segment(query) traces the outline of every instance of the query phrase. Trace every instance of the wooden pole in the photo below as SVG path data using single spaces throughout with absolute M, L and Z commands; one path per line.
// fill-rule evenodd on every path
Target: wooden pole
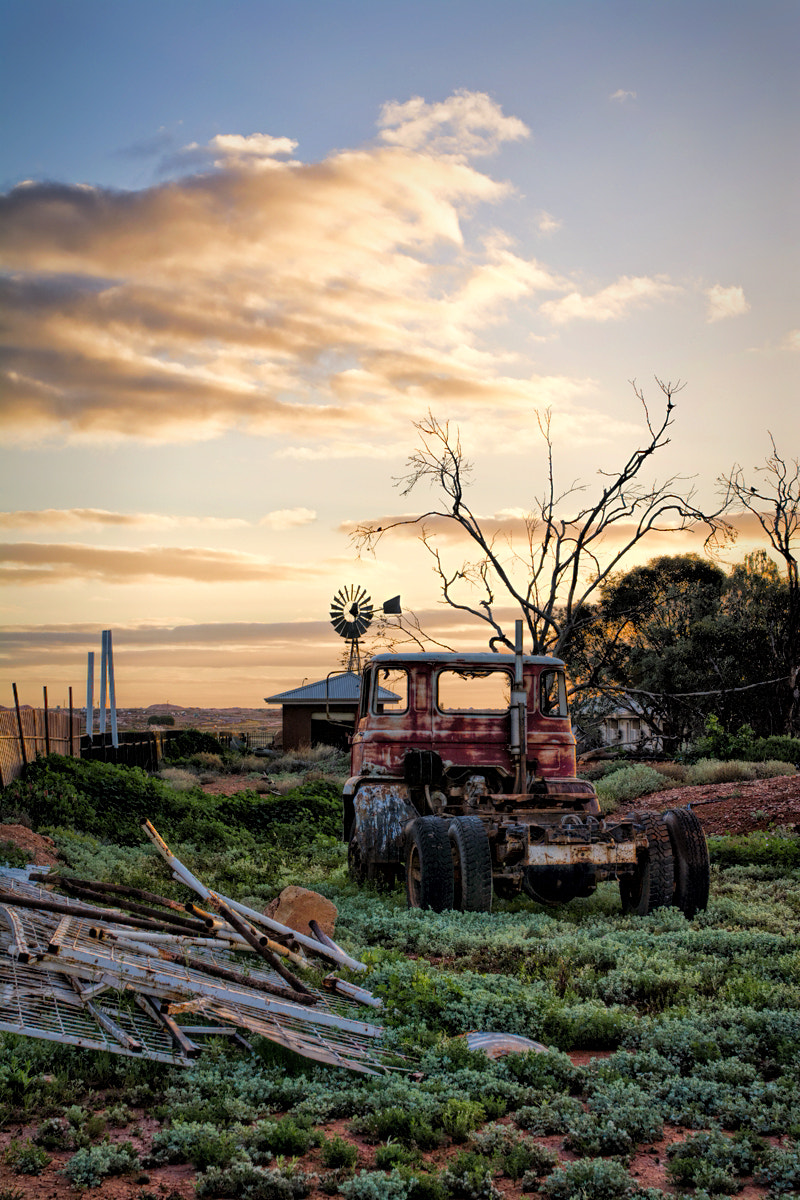
M 73 715 L 73 689 L 71 685 L 69 687 L 69 754 L 72 758 L 74 754 Z
M 50 744 L 49 719 L 48 699 L 47 686 L 43 686 L 44 715 L 45 731 L 45 751 L 48 756 L 50 753 Z
M 20 707 L 16 682 L 12 684 L 16 713 L 21 753 L 23 766 L 27 766 L 28 762 L 27 757 L 23 730 L 22 725 Z

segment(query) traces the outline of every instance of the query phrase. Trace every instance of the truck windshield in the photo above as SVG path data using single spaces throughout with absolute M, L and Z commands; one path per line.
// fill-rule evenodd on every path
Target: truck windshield
M 405 713 L 408 709 L 408 671 L 402 668 L 379 667 L 373 674 L 372 701 L 372 714 L 390 715 Z
M 564 673 L 560 671 L 542 671 L 540 678 L 540 710 L 542 715 L 552 717 L 566 717 L 568 714 L 565 679 Z
M 511 676 L 507 671 L 494 669 L 485 670 L 447 669 L 439 673 L 437 683 L 437 705 L 440 712 L 472 714 L 507 713 L 510 705 Z

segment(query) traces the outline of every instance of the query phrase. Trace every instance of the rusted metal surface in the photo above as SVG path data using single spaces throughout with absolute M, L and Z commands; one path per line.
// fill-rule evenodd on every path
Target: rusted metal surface
M 589 844 L 558 845 L 550 843 L 529 845 L 525 859 L 526 865 L 533 866 L 542 866 L 587 864 L 610 867 L 619 864 L 635 864 L 637 848 L 635 842 L 617 844 L 612 842 L 596 842 Z
M 359 845 L 364 861 L 376 863 L 398 862 L 403 856 L 406 824 L 418 815 L 410 801 L 407 787 L 400 783 L 388 783 L 376 782 L 363 784 L 355 794 L 353 802 L 355 814 L 353 837 Z

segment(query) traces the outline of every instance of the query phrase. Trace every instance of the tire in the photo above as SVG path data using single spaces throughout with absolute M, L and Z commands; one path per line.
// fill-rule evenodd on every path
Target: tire
M 675 882 L 673 905 L 681 909 L 687 919 L 691 920 L 697 912 L 707 909 L 709 895 L 710 867 L 707 843 L 701 823 L 691 809 L 679 808 L 665 812 L 663 819 L 669 833 L 674 859 Z
M 648 841 L 648 849 L 640 857 L 635 874 L 620 877 L 619 883 L 623 911 L 644 916 L 657 908 L 669 906 L 673 903 L 674 881 L 674 861 L 669 830 L 659 815 L 646 813 L 638 816 L 637 821 L 645 831 Z
M 454 874 L 447 825 L 439 817 L 425 816 L 414 820 L 408 833 L 406 845 L 406 890 L 408 907 L 442 912 L 453 907 Z
M 462 911 L 479 912 L 490 912 L 492 903 L 492 866 L 490 844 L 484 823 L 477 815 L 455 817 L 450 824 L 448 833 L 452 856 L 454 880 L 454 896 L 453 907 Z

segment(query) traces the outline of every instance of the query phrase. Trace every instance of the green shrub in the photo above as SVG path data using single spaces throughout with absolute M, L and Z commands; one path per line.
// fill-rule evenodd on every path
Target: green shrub
M 691 786 L 728 783 L 733 782 L 754 780 L 758 774 L 755 762 L 732 759 L 723 761 L 707 758 L 702 758 L 687 768 L 687 784 Z
M 355 1166 L 358 1156 L 357 1146 L 348 1142 L 339 1136 L 335 1136 L 334 1138 L 323 1142 L 321 1159 L 324 1166 L 331 1169 L 344 1168 L 351 1169 Z
M 140 1169 L 141 1163 L 130 1142 L 112 1144 L 107 1140 L 100 1144 L 78 1150 L 64 1167 L 64 1173 L 76 1187 L 88 1188 L 97 1186 L 109 1176 L 126 1174 Z
M 470 1151 L 461 1151 L 454 1159 L 450 1160 L 446 1169 L 442 1172 L 441 1180 L 449 1196 L 463 1200 L 500 1200 L 502 1194 L 493 1183 L 493 1165 L 491 1160 L 478 1152 Z
M 200 1171 L 212 1166 L 225 1166 L 231 1164 L 237 1149 L 235 1136 L 232 1132 L 218 1129 L 214 1124 L 176 1121 L 170 1128 L 157 1131 L 153 1138 L 150 1160 L 153 1164 L 189 1162 Z
M 391 1141 L 377 1148 L 375 1155 L 375 1167 L 380 1170 L 390 1170 L 395 1167 L 409 1165 L 418 1161 L 420 1157 L 419 1152 L 395 1142 Z
M 715 1129 L 708 1133 L 699 1133 L 669 1146 L 667 1171 L 672 1180 L 679 1184 L 703 1188 L 712 1193 L 741 1191 L 741 1177 L 751 1175 L 764 1160 L 768 1146 L 763 1140 L 748 1133 L 737 1133 L 729 1137 Z
M 210 734 L 194 729 L 184 729 L 177 734 L 166 739 L 163 752 L 164 759 L 170 762 L 190 757 L 201 752 L 223 755 L 224 749 L 220 742 Z
M 566 1163 L 556 1168 L 541 1184 L 541 1190 L 548 1200 L 619 1200 L 635 1187 L 634 1181 L 624 1167 L 617 1161 L 593 1158 L 585 1158 L 575 1162 Z
M 51 1159 L 44 1149 L 29 1139 L 22 1144 L 15 1140 L 11 1141 L 3 1156 L 6 1163 L 11 1166 L 16 1174 L 39 1175 L 50 1163 Z
M 771 1196 L 780 1196 L 800 1188 L 800 1147 L 794 1143 L 783 1148 L 773 1147 L 767 1150 L 755 1171 L 755 1182 L 763 1185 L 769 1185 Z
M 169 713 L 164 715 L 152 715 L 147 718 L 147 725 L 171 726 L 175 726 L 175 717 Z
M 396 1169 L 388 1174 L 378 1171 L 362 1171 L 352 1178 L 342 1183 L 339 1188 L 340 1193 L 348 1200 L 407 1200 L 412 1187 L 413 1177 L 406 1177 Z
M 0 841 L 0 866 L 12 868 L 21 868 L 26 867 L 30 859 L 30 854 L 20 847 L 15 843 L 11 841 Z
M 660 772 L 645 764 L 636 764 L 622 768 L 596 782 L 596 790 L 602 805 L 628 803 L 641 796 L 662 790 L 670 786 L 670 782 Z
M 748 864 L 762 865 L 777 868 L 782 871 L 800 868 L 800 837 L 795 834 L 780 834 L 758 831 L 743 835 L 713 835 L 708 838 L 709 851 L 712 862 L 724 867 Z
M 456 1142 L 466 1141 L 472 1131 L 486 1120 L 486 1111 L 482 1104 L 466 1099 L 452 1097 L 447 1101 L 442 1111 L 441 1118 L 442 1126 L 447 1134 Z
M 270 1169 L 253 1164 L 248 1158 L 244 1157 L 225 1167 L 211 1167 L 198 1178 L 195 1184 L 196 1196 L 201 1200 L 205 1198 L 230 1198 L 234 1200 L 302 1200 L 310 1191 L 317 1177 L 296 1169 L 274 1168 Z

